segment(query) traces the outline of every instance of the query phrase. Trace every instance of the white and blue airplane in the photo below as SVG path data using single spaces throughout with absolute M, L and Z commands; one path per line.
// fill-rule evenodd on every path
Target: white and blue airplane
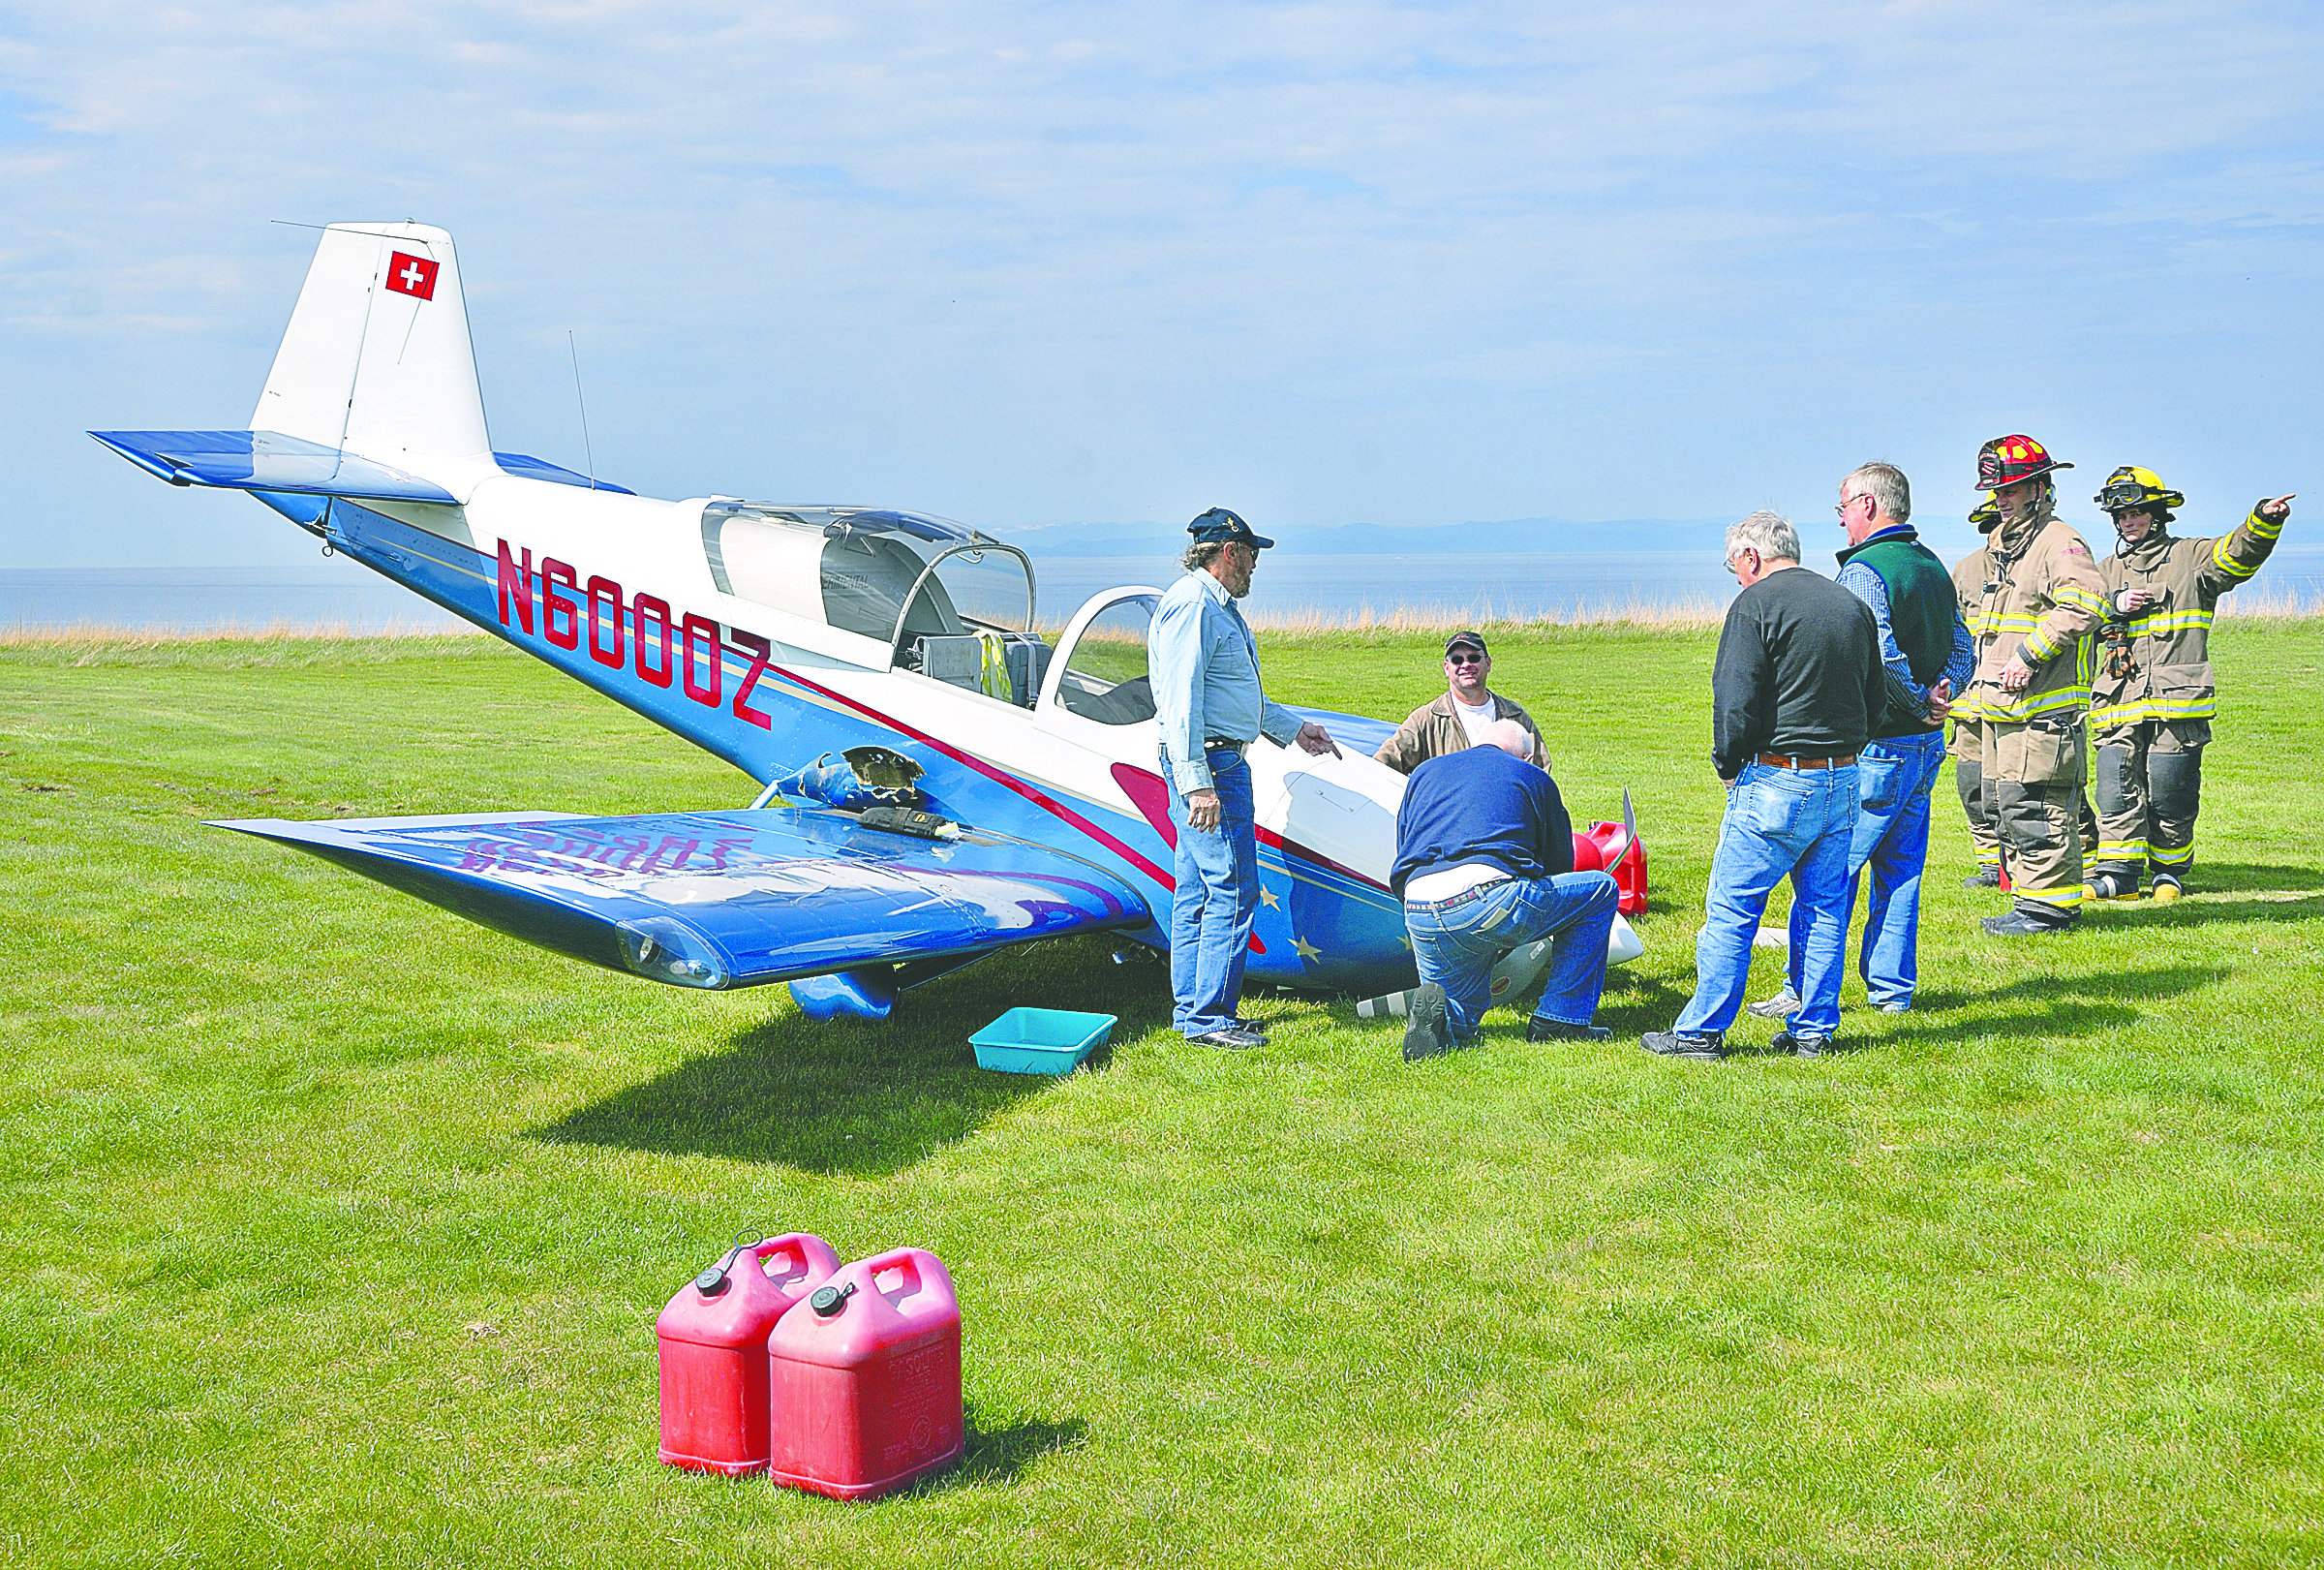
M 1160 591 L 1129 585 L 1089 598 L 1052 639 L 1038 631 L 1033 566 L 1021 548 L 916 510 L 708 497 L 662 502 L 490 445 L 451 235 L 427 225 L 346 223 L 326 228 L 248 429 L 90 433 L 169 483 L 244 489 L 340 551 L 745 771 L 765 787 L 747 809 L 601 818 L 557 812 L 220 824 L 301 848 L 493 929 L 589 963 L 700 989 L 785 982 L 810 1016 L 885 1017 L 900 992 L 1013 944 L 1101 929 L 1166 950 L 1174 840 L 1147 671 L 1147 632 Z M 1387 888 L 1403 777 L 1366 755 L 1391 728 L 1377 720 L 1305 710 L 1350 747 L 1320 758 L 1262 741 L 1251 750 L 1264 882 L 1248 973 L 1263 984 L 1364 997 L 1409 989 L 1417 980 L 1398 904 Z M 1503 962 L 1494 992 L 1522 992 L 1547 961 L 1544 944 Z M 1609 958 L 1635 958 L 1639 939 L 1618 916 Z

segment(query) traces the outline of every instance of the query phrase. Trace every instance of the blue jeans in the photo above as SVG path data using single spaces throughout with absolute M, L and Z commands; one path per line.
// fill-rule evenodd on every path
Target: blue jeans
M 1852 917 L 1860 875 L 1869 866 L 1872 883 L 1858 969 L 1874 1004 L 1910 1002 L 1917 984 L 1916 944 L 1921 884 L 1930 829 L 1932 790 L 1945 755 L 1941 733 L 1870 743 L 1858 754 L 1859 809 L 1850 845 L 1845 922 Z M 1808 917 L 1796 903 L 1790 915 L 1789 982 L 1793 995 L 1805 998 L 1800 985 Z
M 1535 1018 L 1574 1025 L 1588 1025 L 1596 1010 L 1605 975 L 1609 935 L 1619 897 L 1613 877 L 1603 872 L 1579 872 L 1539 879 L 1509 878 L 1435 903 L 1406 903 L 1404 915 L 1421 979 L 1443 987 L 1448 997 L 1448 1026 L 1455 1041 L 1473 1037 L 1489 1003 L 1492 968 L 1512 950 L 1544 938 L 1553 938 L 1552 957 Z
M 1805 907 L 1804 941 L 1794 942 L 1794 954 L 1800 967 L 1802 1006 L 1788 1021 L 1795 1037 L 1828 1038 L 1836 1031 L 1846 941 L 1850 854 L 1858 806 L 1858 774 L 1854 768 L 1787 769 L 1755 762 L 1745 767 L 1728 795 L 1706 895 L 1705 921 L 1697 939 L 1697 987 L 1673 1029 L 1682 1033 L 1722 1034 L 1732 1023 L 1743 1001 L 1754 937 L 1773 887 L 1788 875 L 1793 883 L 1795 907 Z
M 1252 781 L 1248 766 L 1238 753 L 1214 750 L 1206 754 L 1222 810 L 1218 825 L 1207 831 L 1189 826 L 1183 795 L 1171 790 L 1171 815 L 1177 833 L 1174 898 L 1170 930 L 1170 959 L 1175 1027 L 1189 1038 L 1235 1026 L 1258 903 L 1259 886 Z

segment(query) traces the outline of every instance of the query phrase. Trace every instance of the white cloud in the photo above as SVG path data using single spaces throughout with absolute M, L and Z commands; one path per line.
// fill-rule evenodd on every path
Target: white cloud
M 1868 447 L 1952 476 L 1985 435 L 2041 422 L 2108 452 L 2166 436 L 2187 447 L 2190 491 L 2313 460 L 2288 407 L 2315 389 L 2299 369 L 2256 407 L 2244 368 L 2256 356 L 2313 364 L 2321 156 L 2310 105 L 2324 36 L 2311 12 L 2278 6 L 1950 4 L 1630 7 L 1579 13 L 1522 6 L 456 5 L 372 0 L 318 7 L 18 9 L 0 43 L 0 341 L 11 364 L 9 556 L 65 548 L 29 525 L 95 489 L 152 515 L 147 482 L 73 435 L 79 424 L 234 422 L 248 407 L 305 262 L 305 238 L 264 221 L 418 216 L 459 233 L 498 438 L 572 456 L 565 329 L 578 331 L 604 468 L 665 495 L 715 488 L 895 499 L 998 523 L 1163 515 L 1241 488 L 1303 521 L 1637 513 L 1640 485 L 1671 515 L 1812 503 Z M 2168 342 L 2170 366 L 2125 371 L 2125 343 Z

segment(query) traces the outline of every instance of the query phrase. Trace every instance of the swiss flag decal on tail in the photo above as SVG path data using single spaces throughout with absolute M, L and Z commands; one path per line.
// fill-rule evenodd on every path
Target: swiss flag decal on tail
M 387 287 L 392 291 L 409 294 L 423 300 L 432 299 L 441 263 L 398 251 L 392 254 L 387 278 Z

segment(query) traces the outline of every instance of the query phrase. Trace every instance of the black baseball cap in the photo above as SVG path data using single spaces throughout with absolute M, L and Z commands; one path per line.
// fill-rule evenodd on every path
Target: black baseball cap
M 1464 630 L 1454 633 L 1446 643 L 1444 652 L 1448 657 L 1452 649 L 1462 644 L 1467 644 L 1474 647 L 1481 653 L 1489 655 L 1489 650 L 1482 634 L 1472 630 Z
M 1187 526 L 1196 542 L 1240 542 L 1259 549 L 1270 548 L 1275 542 L 1271 539 L 1255 534 L 1240 516 L 1229 509 L 1214 508 L 1198 516 Z

